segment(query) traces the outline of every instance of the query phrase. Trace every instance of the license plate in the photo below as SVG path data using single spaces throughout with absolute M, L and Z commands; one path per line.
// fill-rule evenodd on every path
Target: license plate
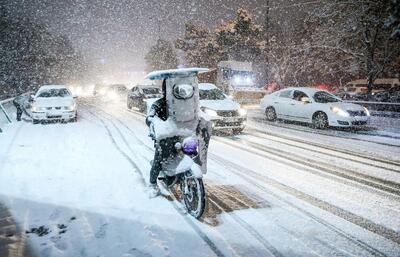
M 47 118 L 51 119 L 60 118 L 61 118 L 61 115 L 47 115 Z
M 228 118 L 224 118 L 223 121 L 226 122 L 238 122 L 239 121 L 238 118 L 232 117 L 226 117 Z

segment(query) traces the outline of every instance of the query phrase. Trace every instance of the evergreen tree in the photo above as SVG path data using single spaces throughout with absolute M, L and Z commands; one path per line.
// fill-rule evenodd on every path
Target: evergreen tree
M 85 72 L 85 66 L 81 57 L 77 54 L 69 40 L 67 38 L 53 35 L 47 31 L 44 27 L 26 18 L 13 19 L 9 17 L 2 7 L 0 18 L 0 95 L 8 94 L 13 95 L 35 90 L 41 85 L 50 83 L 57 84 L 63 84 L 79 79 L 81 75 Z
M 225 54 L 220 45 L 216 41 L 215 33 L 214 35 L 207 29 L 189 22 L 185 26 L 185 33 L 184 38 L 178 39 L 175 43 L 175 47 L 185 53 L 185 57 L 187 64 L 191 66 L 206 67 L 215 67 L 217 63 L 225 57 Z
M 145 59 L 147 66 L 148 71 L 160 70 L 171 69 L 177 68 L 178 63 L 176 53 L 174 49 L 171 44 L 167 41 L 162 39 L 158 39 L 156 44 L 151 47 L 150 51 L 146 54 Z

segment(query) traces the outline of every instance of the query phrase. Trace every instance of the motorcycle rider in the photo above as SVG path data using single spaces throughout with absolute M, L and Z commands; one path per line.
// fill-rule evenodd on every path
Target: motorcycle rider
M 177 151 L 175 147 L 175 143 L 179 137 L 175 136 L 172 136 L 156 141 L 155 136 L 150 133 L 150 137 L 154 140 L 155 153 L 150 173 L 150 183 L 149 187 L 150 191 L 150 198 L 160 195 L 160 190 L 157 184 L 158 177 L 162 168 L 162 162 L 175 155 Z M 200 158 L 198 161 L 203 171 L 206 171 L 207 157 L 207 151 L 210 139 L 211 131 L 211 122 L 208 120 L 200 116 L 196 126 L 194 127 L 196 135 L 200 138 Z M 169 111 L 167 98 L 166 79 L 163 79 L 162 88 L 163 97 L 154 102 L 151 107 L 146 118 L 146 123 L 148 127 L 156 126 L 154 121 L 156 117 L 163 121 L 167 121 Z M 169 179 L 167 177 L 162 179 Z
M 162 167 L 163 149 L 165 153 L 168 149 L 166 149 L 166 141 L 165 139 L 157 143 L 155 140 L 154 145 L 155 149 L 155 153 L 152 165 L 150 172 L 150 186 L 149 184 L 150 192 L 150 196 L 153 197 L 157 196 L 160 192 L 159 188 L 157 184 L 157 179 Z M 156 116 L 162 120 L 166 121 L 168 117 L 167 105 L 166 94 L 166 79 L 163 80 L 162 87 L 162 91 L 163 97 L 154 102 L 151 107 L 146 118 L 146 122 L 147 126 L 151 126 L 154 118 Z M 152 138 L 154 141 L 154 135 L 150 135 Z

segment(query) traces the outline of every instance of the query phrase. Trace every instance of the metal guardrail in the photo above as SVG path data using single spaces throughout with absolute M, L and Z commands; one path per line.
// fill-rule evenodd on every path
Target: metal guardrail
M 400 106 L 400 103 L 383 102 L 366 101 L 353 101 L 349 100 L 351 101 L 346 100 L 345 102 L 353 103 L 362 104 L 368 104 L 385 105 L 389 105 Z
M 382 102 L 362 101 L 344 101 L 350 103 L 359 104 L 367 108 L 371 111 L 384 112 L 389 112 L 400 113 L 400 103 Z
M 10 98 L 0 101 L 0 108 L 3 113 L 8 120 L 10 124 L 12 122 L 11 118 L 3 106 L 5 104 L 10 102 L 14 100 L 14 98 Z

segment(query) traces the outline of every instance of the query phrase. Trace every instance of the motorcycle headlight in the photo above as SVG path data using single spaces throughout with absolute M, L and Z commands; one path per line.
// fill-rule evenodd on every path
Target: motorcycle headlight
M 331 107 L 331 111 L 336 114 L 340 116 L 347 117 L 349 117 L 350 116 L 348 112 L 344 110 L 341 109 L 341 108 L 334 106 L 335 107 Z
M 241 107 L 238 111 L 239 115 L 242 116 L 246 116 L 247 114 L 247 110 L 242 108 Z
M 216 111 L 211 109 L 204 109 L 203 111 L 208 115 L 212 117 L 217 117 L 218 115 Z
M 365 106 L 364 109 L 364 110 L 367 116 L 370 116 L 370 112 L 369 111 Z

